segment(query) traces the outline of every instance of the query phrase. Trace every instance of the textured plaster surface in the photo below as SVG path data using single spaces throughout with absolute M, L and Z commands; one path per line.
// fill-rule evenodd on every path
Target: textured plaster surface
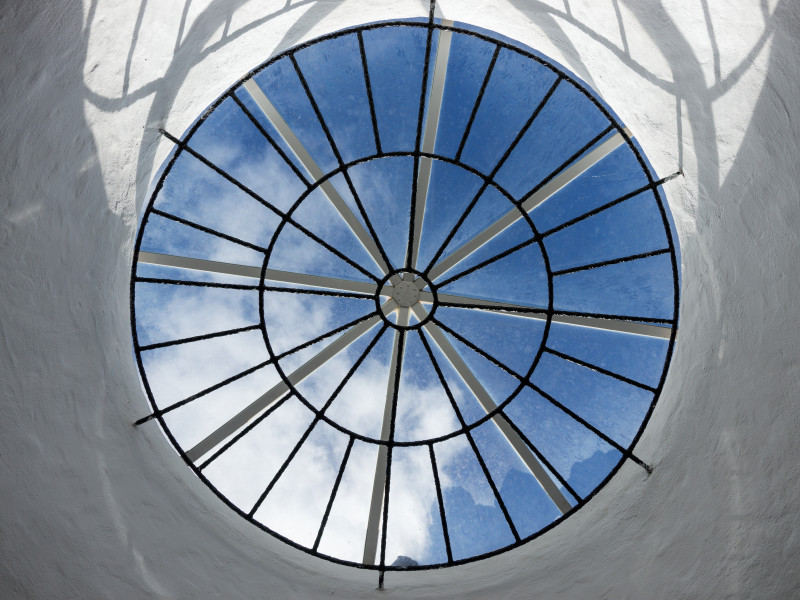
M 134 366 L 129 333 L 128 282 L 137 217 L 148 196 L 148 186 L 170 147 L 156 134 L 159 126 L 180 134 L 231 82 L 275 52 L 320 34 L 365 21 L 424 15 L 428 7 L 417 0 L 362 2 L 348 1 L 136 0 L 7 0 L 0 5 L 0 182 L 0 595 L 4 598 L 408 598 L 792 598 L 800 587 L 796 558 L 800 547 L 799 395 L 800 391 L 800 180 L 797 173 L 800 133 L 800 7 L 790 0 L 714 2 L 707 0 L 441 0 L 444 16 L 496 30 L 553 56 L 595 88 L 630 127 L 661 177 L 681 169 L 686 174 L 665 186 L 681 239 L 683 288 L 680 330 L 667 387 L 636 452 L 656 467 L 652 476 L 629 464 L 590 504 L 555 529 L 518 550 L 470 566 L 425 573 L 388 574 L 386 591 L 377 593 L 375 574 L 337 566 L 302 554 L 265 535 L 226 509 L 185 467 L 153 423 L 136 430 L 130 423 L 148 411 Z

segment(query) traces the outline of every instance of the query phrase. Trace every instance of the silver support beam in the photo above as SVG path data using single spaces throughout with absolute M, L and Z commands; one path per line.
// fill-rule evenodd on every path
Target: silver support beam
M 385 490 L 385 485 L 388 456 L 388 447 L 380 444 L 377 459 L 369 510 L 368 522 L 362 563 L 367 564 L 375 564 L 380 533 L 380 527 Z M 394 401 L 394 393 L 396 382 L 396 374 L 398 361 L 402 359 L 400 355 L 400 341 L 401 331 L 396 330 L 389 368 L 389 372 L 380 440 L 388 441 L 390 436 L 391 418 Z M 398 326 L 408 326 L 410 314 L 408 309 L 398 309 Z
M 314 182 L 319 181 L 325 174 L 315 161 L 311 155 L 280 114 L 253 78 L 242 84 L 261 110 L 289 147 Z M 373 259 L 384 275 L 390 271 L 390 267 L 384 261 L 375 241 L 340 195 L 329 179 L 318 186 L 323 191 L 339 214 Z
M 448 30 L 440 30 L 432 82 L 430 90 L 424 136 L 421 151 L 432 155 L 435 149 L 435 143 L 439 122 L 452 36 L 452 32 Z M 410 267 L 416 268 L 421 239 L 422 229 L 433 161 L 428 157 L 422 156 L 419 160 L 419 167 L 417 183 L 413 238 L 410 250 Z M 453 26 L 453 21 L 443 19 L 442 26 Z
M 258 267 L 163 254 L 147 252 L 139 252 L 139 261 L 148 264 L 172 267 L 214 273 L 260 279 L 262 269 Z M 278 282 L 339 291 L 370 294 L 374 294 L 377 289 L 377 284 L 321 276 L 267 269 L 265 276 L 265 281 Z
M 497 414 L 491 419 L 546 493 L 563 514 L 569 512 L 572 507 L 530 449 L 511 426 L 502 414 Z M 498 407 L 472 371 L 467 365 L 442 331 L 431 321 L 422 326 L 431 337 L 484 409 L 488 414 Z M 418 303 L 412 309 L 417 317 L 421 322 L 427 315 L 425 309 Z
M 623 320 L 602 318 L 588 316 L 559 314 L 555 312 L 551 322 L 644 336 L 666 339 L 671 338 L 672 328 L 651 324 Z M 546 309 L 540 308 L 541 312 L 515 312 L 520 309 L 527 310 L 538 308 L 509 303 L 438 293 L 439 302 L 449 302 L 467 305 L 478 310 L 483 309 L 493 313 L 508 314 L 519 317 L 540 320 L 547 320 Z M 429 303 L 433 302 L 432 292 L 420 291 L 420 301 Z
M 283 380 L 227 421 L 193 447 L 186 453 L 188 458 L 194 462 L 241 429 L 252 419 L 271 406 L 279 399 L 289 392 L 289 386 Z M 343 334 L 288 376 L 288 380 L 295 386 L 318 369 L 329 360 L 348 347 L 380 321 L 380 317 L 376 314 L 370 318 L 357 324 Z M 389 301 L 382 307 L 384 311 L 390 312 L 397 306 L 393 301 Z
M 620 133 L 616 133 L 539 189 L 522 200 L 521 207 L 527 214 L 624 143 L 624 138 Z M 458 248 L 452 253 L 439 261 L 429 272 L 428 278 L 432 281 L 438 278 L 499 234 L 522 218 L 522 213 L 514 208 Z

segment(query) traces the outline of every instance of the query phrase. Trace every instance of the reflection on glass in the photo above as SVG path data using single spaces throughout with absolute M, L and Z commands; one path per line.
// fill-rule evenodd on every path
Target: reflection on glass
M 661 387 L 672 342 L 631 327 L 630 321 L 675 327 L 677 286 L 674 238 L 649 172 L 625 140 L 527 213 L 522 204 L 533 189 L 623 130 L 590 94 L 542 57 L 460 31 L 430 30 L 427 22 L 406 21 L 344 32 L 279 56 L 232 89 L 189 131 L 156 191 L 142 223 L 133 280 L 134 344 L 154 413 L 168 431 L 185 458 L 240 514 L 302 549 L 335 560 L 385 571 L 453 564 L 523 543 L 583 504 L 630 453 Z M 427 127 L 435 127 L 434 155 L 416 155 Z M 434 64 L 446 65 L 443 87 L 432 84 Z M 428 187 L 419 184 L 420 163 L 431 159 Z

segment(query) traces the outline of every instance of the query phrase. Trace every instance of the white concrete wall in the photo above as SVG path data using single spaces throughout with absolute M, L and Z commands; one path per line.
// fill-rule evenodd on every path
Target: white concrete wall
M 233 81 L 276 51 L 344 26 L 380 19 L 425 15 L 428 6 L 418 0 L 301 0 L 290 3 L 268 0 L 3 0 L 0 11 L 0 372 L 0 598 L 367 598 L 376 596 L 374 573 L 333 565 L 286 547 L 230 512 L 186 469 L 154 424 L 135 429 L 130 423 L 149 411 L 134 368 L 129 331 L 129 272 L 136 222 L 155 170 L 170 148 L 156 134 L 161 125 L 178 134 Z M 686 173 L 666 187 L 681 239 L 683 264 L 681 328 L 667 386 L 637 453 L 656 466 L 651 476 L 629 465 L 579 514 L 522 548 L 473 565 L 434 572 L 387 574 L 388 594 L 395 598 L 791 598 L 800 587 L 798 515 L 800 511 L 800 408 L 800 177 L 800 5 L 790 0 L 440 0 L 444 16 L 486 27 L 523 41 L 562 62 L 593 86 L 630 126 L 661 176 L 682 169 Z

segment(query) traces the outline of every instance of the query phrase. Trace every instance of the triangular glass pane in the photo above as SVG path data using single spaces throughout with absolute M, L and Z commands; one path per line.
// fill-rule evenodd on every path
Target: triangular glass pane
M 446 257 L 486 228 L 489 224 L 493 223 L 513 208 L 506 198 L 495 187 L 488 187 L 483 192 L 443 252 L 442 257 Z M 464 210 L 472 201 L 475 196 L 468 196 L 464 205 Z M 462 218 L 460 212 L 457 217 Z
M 469 369 L 476 377 L 496 405 L 499 405 L 521 386 L 520 381 L 470 348 L 463 344 L 448 333 L 444 333 L 448 339 Z
M 325 415 L 354 433 L 376 439 L 380 439 L 388 386 L 390 359 L 395 336 L 394 329 L 388 329 L 381 337 L 369 355 L 344 387 Z
M 274 246 L 269 259 L 269 268 L 297 273 L 302 273 L 347 279 L 359 281 L 374 281 L 361 271 L 357 269 L 297 228 L 288 223 L 281 232 Z M 371 264 L 371 260 L 369 264 L 359 265 L 368 271 Z
M 396 447 L 392 453 L 391 473 L 385 559 L 387 565 L 425 565 L 445 563 L 447 559 L 438 501 L 428 446 Z
M 422 269 L 428 264 L 482 185 L 482 180 L 475 175 L 459 167 L 440 161 L 433 161 L 421 237 L 417 268 Z
M 318 187 L 305 198 L 292 215 L 295 221 L 344 254 L 374 274 L 378 274 L 378 268 L 373 259 L 333 204 L 331 200 L 322 188 Z M 331 181 L 337 190 L 349 189 L 342 174 L 338 174 Z M 350 207 L 353 214 L 357 216 L 358 222 L 362 223 L 358 209 L 354 207 Z M 351 197 L 349 193 L 343 198 Z
M 268 291 L 264 293 L 264 320 L 273 350 L 279 354 L 316 338 L 376 310 L 373 299 L 342 298 L 333 296 L 323 296 L 284 292 Z M 335 334 L 330 340 L 337 339 Z
M 446 514 L 447 527 L 454 560 L 469 558 L 489 552 L 514 543 L 515 539 L 472 449 L 465 436 L 462 435 L 434 445 L 439 472 Z
M 528 307 L 547 308 L 549 296 L 546 269 L 541 251 L 537 244 L 530 244 L 513 253 L 508 255 L 439 288 L 440 294 L 444 294 L 477 298 L 520 305 Z M 446 273 L 442 279 L 448 278 Z
M 414 441 L 425 440 L 445 435 L 459 429 L 460 425 L 450 402 L 430 361 L 429 356 L 416 332 L 409 332 L 406 339 L 401 380 L 399 385 L 395 427 L 395 441 Z
M 528 222 L 517 213 L 521 218 L 496 236 L 482 245 L 452 268 L 438 279 L 444 281 L 461 273 L 475 266 L 481 265 L 485 262 L 491 263 L 494 259 L 508 261 L 504 264 L 510 265 L 516 254 L 527 247 L 533 248 L 535 252 L 541 250 L 540 246 L 534 242 L 535 235 Z M 533 272 L 524 271 L 520 274 L 528 278 L 533 277 L 540 281 L 542 285 L 546 286 L 547 276 L 544 260 L 542 257 L 537 270 Z M 503 258 L 497 258 L 503 253 Z M 520 266 L 525 269 L 525 264 Z
M 378 327 L 373 327 L 370 331 L 360 337 L 347 348 L 339 353 L 295 386 L 299 392 L 316 407 L 321 409 L 330 400 L 337 389 L 373 340 L 379 331 Z M 359 372 L 361 365 L 350 377 L 355 377 Z M 330 343 L 326 339 L 320 346 Z M 338 397 L 333 399 L 333 403 L 338 402 Z M 363 360 L 367 360 L 372 352 Z
M 413 160 L 409 157 L 393 157 L 358 164 L 349 171 L 354 185 L 380 241 L 394 267 L 398 268 L 404 266 L 409 232 L 410 204 L 413 173 Z

